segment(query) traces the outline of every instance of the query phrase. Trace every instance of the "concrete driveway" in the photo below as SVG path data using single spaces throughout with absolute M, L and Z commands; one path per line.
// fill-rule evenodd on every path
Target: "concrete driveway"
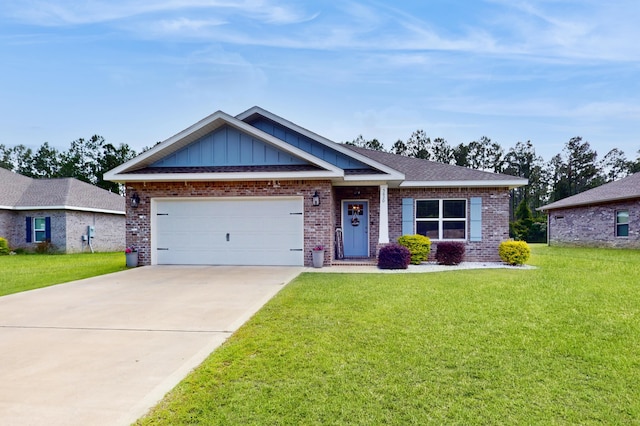
M 0 297 L 0 423 L 14 425 L 123 425 L 132 423 L 159 400 L 304 268 L 276 267 L 153 266 L 134 269 L 47 288 Z

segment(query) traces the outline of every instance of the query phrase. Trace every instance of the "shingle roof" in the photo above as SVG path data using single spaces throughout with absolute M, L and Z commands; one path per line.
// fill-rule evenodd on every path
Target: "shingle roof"
M 563 199 L 549 204 L 538 209 L 543 211 L 576 206 L 605 203 L 622 200 L 640 198 L 640 173 L 636 173 L 619 180 L 608 183 L 584 192 Z
M 125 214 L 125 199 L 121 196 L 73 178 L 43 179 L 34 179 L 0 168 L 0 208 L 7 209 L 42 208 L 61 208 L 79 210 L 100 211 Z
M 518 177 L 473 169 L 400 155 L 346 145 L 350 149 L 371 159 L 401 172 L 405 174 L 405 182 L 442 182 L 447 181 L 458 182 L 467 181 L 503 184 L 508 181 L 517 186 L 525 185 L 528 181 Z

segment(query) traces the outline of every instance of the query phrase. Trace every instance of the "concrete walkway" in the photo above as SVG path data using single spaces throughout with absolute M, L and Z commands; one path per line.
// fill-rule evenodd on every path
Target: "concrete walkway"
M 138 419 L 256 312 L 286 284 L 306 268 L 291 267 L 226 267 L 200 266 L 184 267 L 156 266 L 141 268 L 2 297 L 0 303 L 0 423 L 11 425 L 127 425 Z

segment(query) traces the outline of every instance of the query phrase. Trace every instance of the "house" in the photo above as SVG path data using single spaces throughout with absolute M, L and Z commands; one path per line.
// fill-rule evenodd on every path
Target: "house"
M 70 253 L 93 250 L 98 251 L 114 251 L 123 250 L 125 245 L 125 199 L 121 196 L 73 178 L 43 179 L 34 179 L 0 168 L 0 237 L 6 238 L 11 249 L 20 249 L 33 250 L 39 242 L 50 241 L 57 252 Z M 88 237 L 89 226 L 93 227 L 92 238 Z
M 548 228 L 548 239 L 549 245 L 567 245 L 605 247 L 640 248 L 640 172 L 624 178 L 560 200 L 539 208 L 547 214 Z
M 337 259 L 374 259 L 379 248 L 405 234 L 421 233 L 430 237 L 434 243 L 451 240 L 466 243 L 466 260 L 483 261 L 498 260 L 498 244 L 508 238 L 509 189 L 527 184 L 523 179 L 338 144 L 259 107 L 254 107 L 236 116 L 218 111 L 106 174 L 106 179 L 126 184 L 127 194 L 127 243 L 139 246 L 139 262 L 146 264 L 312 265 L 312 248 L 320 245 L 326 248 L 324 263 L 329 266 Z

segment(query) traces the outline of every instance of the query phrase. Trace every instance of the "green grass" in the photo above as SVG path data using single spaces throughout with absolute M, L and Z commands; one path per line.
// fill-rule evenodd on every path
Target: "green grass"
M 484 270 L 418 274 L 303 274 L 282 291 L 166 397 L 150 414 L 137 423 L 142 425 L 217 424 L 231 425 L 472 424 L 640 424 L 640 251 L 547 248 L 535 245 L 530 263 L 539 267 L 532 270 Z
M 32 254 L 26 255 L 4 256 L 0 257 L 0 296 L 90 277 L 114 272 L 126 269 L 125 264 L 125 256 L 121 251 L 112 253 L 91 253 L 60 255 L 38 255 Z

